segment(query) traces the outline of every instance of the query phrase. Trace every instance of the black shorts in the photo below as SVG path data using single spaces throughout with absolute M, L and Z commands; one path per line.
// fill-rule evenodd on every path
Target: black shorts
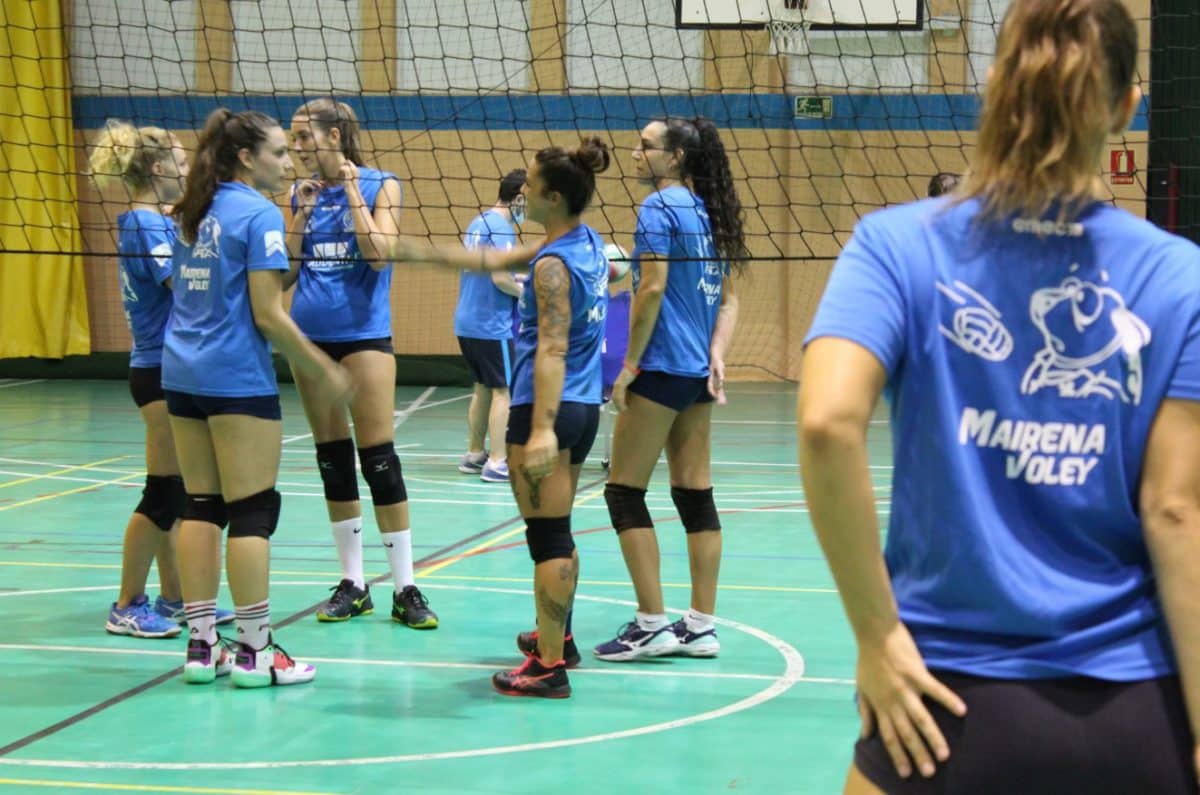
M 681 376 L 655 371 L 643 371 L 629 384 L 628 391 L 676 411 L 681 412 L 695 403 L 706 403 L 713 402 L 713 398 L 709 393 L 707 388 L 708 378 Z
M 574 402 L 564 402 L 560 404 L 554 428 L 560 450 L 570 450 L 570 463 L 576 466 L 584 462 L 593 445 L 599 425 L 599 406 Z M 506 443 L 524 445 L 530 436 L 533 405 L 525 404 L 510 407 L 506 436 Z
M 512 339 L 498 340 L 458 337 L 459 345 L 475 383 L 491 388 L 507 388 L 511 379 L 512 364 L 514 357 L 514 347 Z
M 854 764 L 863 775 L 889 795 L 1060 795 L 1071 792 L 1092 795 L 1132 795 L 1139 792 L 1160 795 L 1195 795 L 1198 785 L 1191 761 L 1193 745 L 1179 680 L 1174 676 L 1137 682 L 1109 682 L 1086 677 L 1023 681 L 988 679 L 935 670 L 934 675 L 965 701 L 969 712 L 960 720 L 941 707 L 925 701 L 950 747 L 951 756 L 932 779 L 923 779 L 915 769 L 907 780 L 899 777 L 877 732 L 855 744 Z
M 161 367 L 153 367 L 143 368 L 131 367 L 129 373 L 129 385 L 132 398 L 139 409 L 153 402 L 165 400 L 165 396 L 161 384 Z
M 268 420 L 281 420 L 281 410 L 279 394 L 258 396 L 232 397 L 205 396 L 169 390 L 165 390 L 168 412 L 172 416 L 191 419 L 204 420 L 217 415 L 245 415 Z
M 392 337 L 388 337 L 346 341 L 324 342 L 313 340 L 314 344 L 334 361 L 339 362 L 348 355 L 362 351 L 377 351 L 393 355 Z

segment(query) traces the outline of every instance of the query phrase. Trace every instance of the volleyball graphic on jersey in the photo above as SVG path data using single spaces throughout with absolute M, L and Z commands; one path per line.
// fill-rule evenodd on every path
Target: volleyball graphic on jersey
M 628 253 L 620 246 L 614 243 L 609 243 L 603 248 L 603 253 L 609 263 L 609 281 L 614 282 L 623 278 L 628 272 L 631 265 L 631 260 Z

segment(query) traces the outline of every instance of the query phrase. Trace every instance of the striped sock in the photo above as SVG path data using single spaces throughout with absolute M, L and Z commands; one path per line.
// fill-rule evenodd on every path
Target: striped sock
M 239 641 L 255 650 L 261 650 L 270 642 L 269 600 L 264 600 L 255 604 L 244 606 L 235 606 L 235 617 Z
M 216 621 L 216 599 L 184 603 L 184 611 L 189 631 L 189 638 L 202 640 L 211 645 L 215 644 L 217 640 Z

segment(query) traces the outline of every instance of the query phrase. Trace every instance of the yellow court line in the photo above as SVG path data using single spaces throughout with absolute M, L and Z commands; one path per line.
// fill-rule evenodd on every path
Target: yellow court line
M 90 484 L 80 487 L 44 495 L 34 498 L 0 506 L 0 512 L 48 500 L 88 491 L 96 490 L 104 486 L 118 484 L 134 478 L 142 478 L 145 473 L 137 472 L 117 478 Z
M 721 583 L 717 586 L 719 590 L 728 590 L 795 593 L 820 593 L 837 594 L 836 589 L 831 588 L 742 585 Z M 451 580 L 484 582 L 529 584 L 529 577 L 506 577 L 455 575 L 441 575 L 429 578 L 436 580 Z M 630 582 L 624 581 L 579 580 L 579 586 L 611 586 L 630 587 Z M 662 583 L 662 588 L 690 589 L 691 585 L 687 583 Z
M 242 789 L 175 786 L 159 786 L 132 784 L 116 784 L 99 782 L 19 779 L 7 778 L 0 778 L 0 785 L 106 790 L 112 791 L 165 793 L 194 793 L 200 795 L 332 795 L 332 793 L 321 793 L 304 791 L 251 789 Z
M 100 460 L 81 465 L 75 465 L 48 472 L 0 483 L 0 488 L 4 488 L 31 482 L 75 471 L 85 470 L 105 464 L 126 459 L 130 457 L 128 454 Z

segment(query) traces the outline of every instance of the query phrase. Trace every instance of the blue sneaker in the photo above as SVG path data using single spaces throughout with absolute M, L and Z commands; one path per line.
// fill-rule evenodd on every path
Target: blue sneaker
M 167 600 L 160 595 L 155 600 L 154 609 L 159 615 L 175 622 L 180 625 L 186 625 L 186 618 L 183 599 L 173 601 Z M 225 625 L 231 623 L 235 620 L 235 612 L 217 607 L 215 625 Z
M 594 648 L 593 652 L 598 659 L 608 661 L 630 661 L 642 658 L 663 656 L 675 653 L 679 647 L 679 641 L 672 628 L 669 624 L 657 630 L 646 630 L 641 628 L 636 621 L 631 621 L 622 627 L 616 638 Z
M 509 471 L 507 461 L 503 460 L 494 465 L 489 460 L 483 466 L 480 473 L 480 479 L 485 482 L 509 482 Z
M 464 474 L 479 474 L 482 470 L 487 459 L 487 452 L 482 452 L 476 455 L 469 452 L 462 456 L 458 465 L 458 470 Z
M 720 649 L 720 644 L 717 637 L 715 627 L 697 633 L 689 630 L 685 619 L 681 618 L 671 625 L 670 629 L 676 637 L 679 643 L 678 647 L 674 653 L 677 656 L 712 658 L 718 656 Z
M 180 634 L 181 629 L 178 624 L 161 616 L 151 607 L 147 596 L 143 594 L 137 597 L 124 608 L 118 608 L 116 602 L 112 604 L 105 629 L 112 634 L 148 638 L 168 638 Z

